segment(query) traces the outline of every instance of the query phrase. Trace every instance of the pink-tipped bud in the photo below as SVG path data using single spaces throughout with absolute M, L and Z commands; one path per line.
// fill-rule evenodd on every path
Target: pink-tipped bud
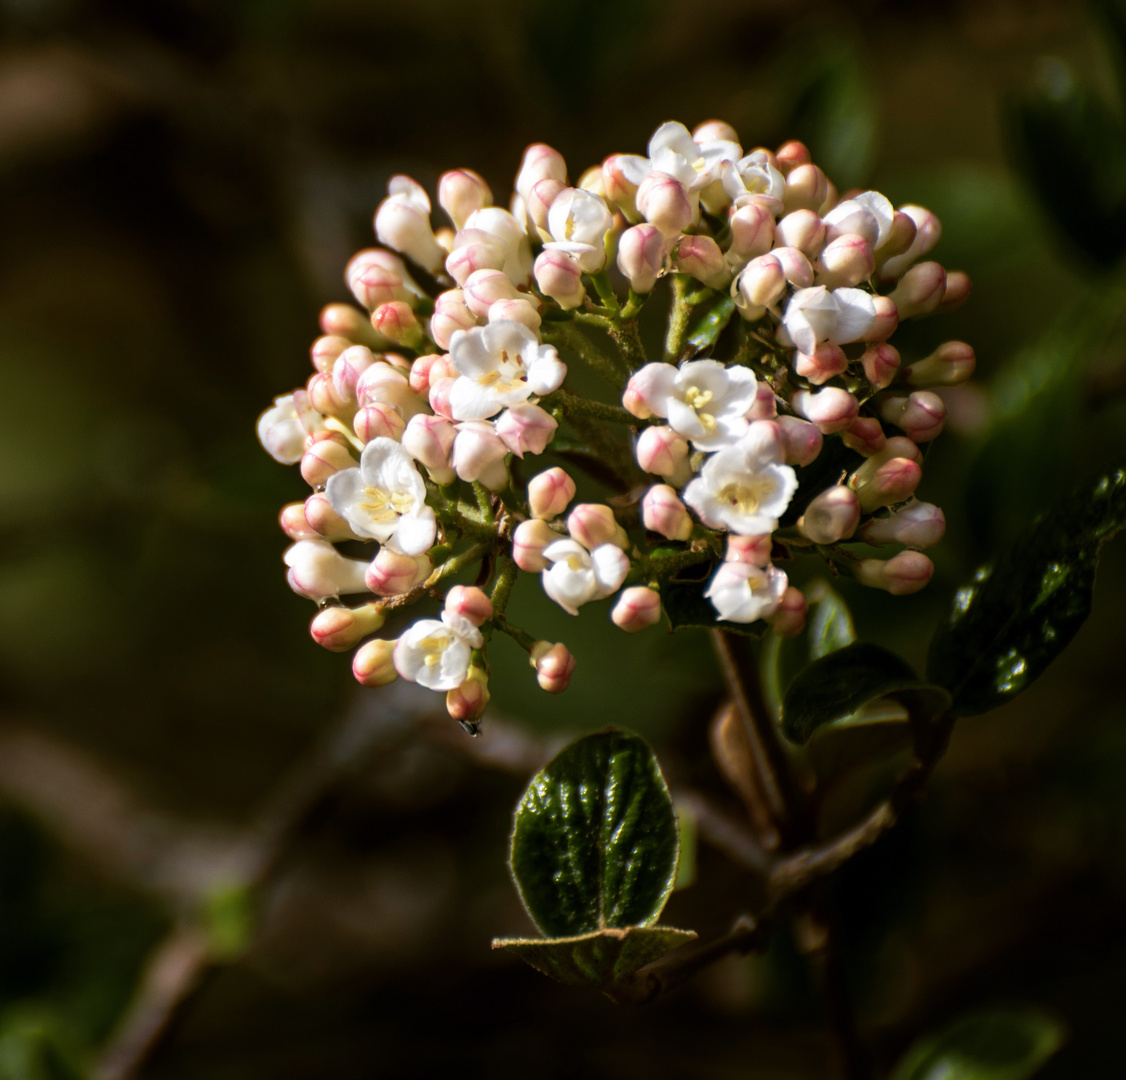
M 423 343 L 424 337 L 421 326 L 411 307 L 404 302 L 394 301 L 380 306 L 372 313 L 372 324 L 377 331 L 393 342 L 412 348 L 417 348 Z
M 545 295 L 557 301 L 564 310 L 570 310 L 580 306 L 586 294 L 581 278 L 582 272 L 577 260 L 567 253 L 556 248 L 546 248 L 535 260 L 533 271 L 537 285 Z
M 714 239 L 705 235 L 689 235 L 682 238 L 676 250 L 676 268 L 680 272 L 689 274 L 710 288 L 719 289 L 725 288 L 731 280 L 731 272 L 725 261 L 723 253 Z
M 693 522 L 686 508 L 673 487 L 662 483 L 649 488 L 642 501 L 642 518 L 644 527 L 648 530 L 658 533 L 668 539 L 682 541 L 687 540 L 693 531 Z
M 388 184 L 389 197 L 380 204 L 375 215 L 375 230 L 378 241 L 405 255 L 431 273 L 441 272 L 446 253 L 436 241 L 429 220 L 429 198 L 419 184 L 407 176 L 394 176 Z
M 379 249 L 369 249 L 357 253 L 348 263 L 345 272 L 345 279 L 351 292 L 359 303 L 369 312 L 383 303 L 394 301 L 411 302 L 419 293 L 418 287 L 410 276 L 402 259 L 392 253 Z
M 902 502 L 911 497 L 921 480 L 922 472 L 920 465 L 906 457 L 896 457 L 877 463 L 880 454 L 871 458 L 850 477 L 849 484 L 857 493 L 862 511 L 867 514 L 882 507 Z
M 880 415 L 884 420 L 897 426 L 915 443 L 930 441 L 940 433 L 945 423 L 946 407 L 942 398 L 932 391 L 913 391 L 909 396 L 896 395 L 883 399 L 879 406 Z
M 785 292 L 787 282 L 783 266 L 773 252 L 751 259 L 741 272 L 735 284 L 734 297 L 736 305 L 746 319 L 756 319 L 765 313 L 766 308 L 775 303 Z
M 332 416 L 345 420 L 351 419 L 356 407 L 355 401 L 344 401 L 337 392 L 330 372 L 322 372 L 311 377 L 307 383 L 309 403 L 315 411 L 325 416 Z
M 585 503 L 576 505 L 568 516 L 566 523 L 569 535 L 584 546 L 590 551 L 603 544 L 610 543 L 625 550 L 629 547 L 628 535 L 616 520 L 612 508 L 604 504 Z
M 917 227 L 914 220 L 908 215 L 897 210 L 893 216 L 891 225 L 883 242 L 879 247 L 876 254 L 877 267 L 882 269 L 888 261 L 903 254 L 909 250 L 916 237 Z
M 928 261 L 916 265 L 905 273 L 890 296 L 896 305 L 900 320 L 921 317 L 933 313 L 942 301 L 945 294 L 947 277 L 945 269 L 938 262 Z
M 778 261 L 782 268 L 787 282 L 797 288 L 806 288 L 813 284 L 814 273 L 812 265 L 807 257 L 796 247 L 774 247 L 770 254 Z
M 901 360 L 898 350 L 884 341 L 868 347 L 860 358 L 866 377 L 871 384 L 878 388 L 886 387 L 895 379 Z
M 845 234 L 831 241 L 823 249 L 817 264 L 818 282 L 830 288 L 853 287 L 868 279 L 874 271 L 875 263 L 871 245 L 865 238 L 854 234 Z
M 779 170 L 785 177 L 798 166 L 810 163 L 812 159 L 808 148 L 801 142 L 797 140 L 792 140 L 783 144 L 777 151 L 775 155 L 776 165 Z
M 477 317 L 483 318 L 488 317 L 491 306 L 498 301 L 516 299 L 519 295 L 507 274 L 498 269 L 483 269 L 472 272 L 462 285 L 463 296 L 467 307 Z
M 693 207 L 683 184 L 670 175 L 659 172 L 650 172 L 640 184 L 636 197 L 637 209 L 648 222 L 658 228 L 664 237 L 671 238 L 680 234 L 693 221 Z
M 791 416 L 779 416 L 776 421 L 781 432 L 784 449 L 784 458 L 787 464 L 801 467 L 809 464 L 819 456 L 823 443 L 822 431 L 814 424 Z
M 661 604 L 660 597 L 656 590 L 645 586 L 633 586 L 622 591 L 617 602 L 611 612 L 611 619 L 619 628 L 629 633 L 636 633 L 658 623 L 661 615 Z
M 940 221 L 931 211 L 919 206 L 907 205 L 900 208 L 900 212 L 911 219 L 915 227 L 915 233 L 905 252 L 887 259 L 883 264 L 880 271 L 880 281 L 889 282 L 903 275 L 913 264 L 933 249 L 941 237 L 942 229 Z
M 335 542 L 359 539 L 344 519 L 334 510 L 325 494 L 321 492 L 315 492 L 306 499 L 303 507 L 304 517 L 316 536 Z
M 747 414 L 747 419 L 759 419 L 774 420 L 777 415 L 777 399 L 771 386 L 764 381 L 759 381 L 756 385 L 756 395 L 755 400 Z
M 399 410 L 393 406 L 383 403 L 377 403 L 360 408 L 354 419 L 353 426 L 357 437 L 365 444 L 378 437 L 386 437 L 399 442 L 405 427 L 405 422 Z
M 786 176 L 784 199 L 785 210 L 787 214 L 800 209 L 819 210 L 826 199 L 828 192 L 828 181 L 823 171 L 812 163 L 797 164 Z
M 487 620 L 492 618 L 494 613 L 492 604 L 489 598 L 480 588 L 473 586 L 455 585 L 445 594 L 444 609 L 452 614 L 462 616 L 474 625 L 479 627 Z
M 816 259 L 825 245 L 826 227 L 818 213 L 810 209 L 800 209 L 786 215 L 780 219 L 775 227 L 775 240 L 778 245 L 796 248 L 812 260 Z
M 353 343 L 347 338 L 335 335 L 326 335 L 316 339 L 310 349 L 310 356 L 312 364 L 316 371 L 320 373 L 330 372 L 336 360 Z
M 638 463 L 644 471 L 669 478 L 675 486 L 688 480 L 690 473 L 687 442 L 670 427 L 661 425 L 647 427 L 638 438 L 636 452 Z
M 410 556 L 395 551 L 384 545 L 369 566 L 365 576 L 366 584 L 371 591 L 381 596 L 395 596 L 405 593 L 428 576 L 432 565 L 428 555 Z
M 515 183 L 515 189 L 527 208 L 531 190 L 539 181 L 549 178 L 562 182 L 566 181 L 566 167 L 565 160 L 559 152 L 546 144 L 536 143 L 526 148 Z
M 374 639 L 361 646 L 354 654 L 352 668 L 354 677 L 361 685 L 371 688 L 388 685 L 399 677 L 392 661 L 396 640 Z
M 767 566 L 771 558 L 773 544 L 771 535 L 747 536 L 728 534 L 724 562 L 743 563 L 761 567 Z
M 756 203 L 747 203 L 731 212 L 729 222 L 731 233 L 731 243 L 728 253 L 728 261 L 738 263 L 768 253 L 775 240 L 775 223 L 773 215 L 763 205 Z
M 376 358 L 370 349 L 363 345 L 356 345 L 345 350 L 338 358 L 332 368 L 332 378 L 334 390 L 341 401 L 349 403 L 357 400 L 357 384 L 363 372 L 376 363 Z
M 412 391 L 424 398 L 428 395 L 430 383 L 430 373 L 436 361 L 442 359 L 441 354 L 427 354 L 416 358 L 411 367 L 409 378 L 409 384 Z
M 328 607 L 318 612 L 311 621 L 310 632 L 316 643 L 331 651 L 342 652 L 354 647 L 363 638 L 378 631 L 385 623 L 385 616 L 380 604 L 374 602 L 355 608 L 336 606 Z
M 903 369 L 900 377 L 903 382 L 914 388 L 953 387 L 965 383 L 973 374 L 976 364 L 975 352 L 970 345 L 956 340 L 942 344 L 926 358 Z
M 526 204 L 527 215 L 537 228 L 548 234 L 548 213 L 552 204 L 562 191 L 566 190 L 566 186 L 562 181 L 552 178 L 546 178 L 537 182 L 531 189 Z M 564 239 L 557 236 L 557 240 Z
M 932 504 L 913 501 L 887 517 L 870 519 L 861 530 L 861 538 L 871 544 L 899 543 L 911 548 L 924 549 L 932 546 L 941 540 L 945 532 L 945 519 L 942 509 Z
M 384 343 L 371 325 L 369 315 L 348 304 L 337 303 L 327 305 L 322 309 L 319 322 L 325 335 L 341 337 L 351 342 L 377 346 Z
M 793 364 L 795 372 L 814 385 L 820 385 L 836 375 L 846 370 L 849 362 L 841 346 L 827 342 L 818 346 L 810 356 L 799 351 L 795 353 Z
M 496 433 L 493 423 L 487 422 L 463 422 L 458 425 L 450 457 L 450 464 L 461 479 L 467 482 L 479 481 L 491 490 L 496 491 L 504 487 L 509 477 L 503 461 L 509 450 Z
M 464 724 L 472 724 L 484 715 L 490 700 L 487 671 L 474 663 L 469 668 L 466 678 L 461 685 L 448 691 L 446 695 L 446 707 L 450 717 Z
M 438 184 L 438 203 L 446 212 L 456 229 L 462 229 L 466 220 L 474 211 L 492 204 L 492 194 L 490 188 L 481 176 L 473 170 L 463 169 L 444 173 L 440 178 Z
M 536 455 L 542 454 L 553 438 L 558 425 L 556 420 L 541 407 L 531 404 L 513 405 L 503 412 L 493 423 L 496 434 L 509 451 L 522 459 L 527 452 Z
M 665 253 L 665 239 L 657 227 L 646 223 L 627 228 L 621 235 L 618 242 L 617 265 L 628 281 L 632 290 L 640 294 L 650 293 L 663 270 Z
M 862 585 L 884 590 L 894 595 L 907 595 L 917 592 L 927 585 L 933 574 L 933 564 L 927 556 L 918 551 L 903 551 L 886 561 L 874 558 L 863 559 L 856 563 L 854 570 L 856 580 Z
M 530 651 L 530 660 L 537 673 L 537 682 L 544 691 L 551 693 L 562 693 L 568 686 L 575 667 L 575 659 L 563 643 L 552 644 L 546 641 L 540 641 L 535 643 Z
M 856 492 L 845 486 L 838 485 L 821 492 L 810 502 L 798 523 L 799 532 L 815 544 L 834 544 L 855 534 L 861 516 L 860 502 Z
M 296 541 L 306 539 L 315 538 L 320 534 L 310 525 L 305 516 L 305 504 L 301 502 L 296 502 L 284 506 L 279 515 L 279 524 L 289 538 Z
M 807 616 L 807 602 L 800 590 L 793 586 L 788 586 L 773 616 L 766 617 L 775 634 L 781 637 L 796 637 L 804 629 Z
M 512 557 L 520 569 L 530 573 L 539 573 L 551 564 L 542 556 L 543 549 L 549 544 L 560 539 L 560 534 L 556 532 L 542 519 L 532 518 L 519 524 L 514 531 L 512 541 Z
M 972 289 L 972 283 L 968 274 L 963 271 L 952 271 L 947 274 L 945 290 L 941 301 L 935 311 L 940 314 L 946 314 L 957 310 L 970 296 Z
M 731 125 L 724 121 L 714 119 L 703 122 L 695 127 L 691 132 L 693 140 L 699 144 L 710 141 L 718 140 L 738 143 L 739 139 L 737 132 Z
M 518 322 L 537 334 L 542 324 L 542 319 L 534 299 L 526 294 L 521 294 L 514 298 L 506 300 L 499 300 L 490 305 L 488 317 L 489 322 L 507 321 Z
M 604 160 L 601 169 L 603 195 L 610 204 L 617 207 L 631 220 L 636 220 L 636 197 L 643 171 L 647 166 L 647 161 L 630 155 L 611 155 Z
M 816 425 L 823 434 L 830 434 L 843 430 L 848 427 L 858 414 L 858 402 L 848 391 L 837 387 L 826 387 L 818 391 L 799 390 L 794 392 L 792 403 L 795 410 L 803 417 Z
M 561 467 L 554 467 L 533 477 L 527 484 L 527 497 L 529 510 L 533 517 L 548 520 L 557 516 L 563 512 L 575 496 L 576 486 L 574 481 Z
M 894 300 L 889 296 L 877 296 L 872 297 L 875 310 L 875 317 L 868 331 L 861 339 L 866 342 L 884 342 L 897 329 L 900 319 L 899 310 Z
M 883 427 L 876 417 L 858 416 L 841 434 L 842 442 L 851 449 L 866 456 L 878 453 L 885 448 L 887 440 Z
M 331 476 L 342 470 L 354 467 L 358 464 L 343 439 L 339 437 L 317 439 L 309 445 L 301 459 L 300 467 L 301 475 L 310 486 L 316 488 L 322 488 Z
M 464 294 L 461 289 L 453 289 L 440 294 L 435 301 L 435 309 L 430 321 L 430 328 L 433 339 L 442 349 L 448 349 L 453 333 L 458 330 L 467 330 L 479 324 L 477 318 L 470 310 L 465 302 Z
M 452 408 L 450 402 L 450 396 L 457 379 L 452 377 L 444 377 L 431 381 L 428 397 L 428 401 L 433 413 L 447 420 L 453 420 Z

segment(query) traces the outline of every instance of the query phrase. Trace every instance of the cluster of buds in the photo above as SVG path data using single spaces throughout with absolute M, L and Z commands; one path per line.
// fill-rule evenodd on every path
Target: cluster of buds
M 358 307 L 335 303 L 323 310 L 307 385 L 277 400 L 259 419 L 259 439 L 277 461 L 297 464 L 313 493 L 283 509 L 280 524 L 294 542 L 285 555 L 291 588 L 321 605 L 311 632 L 325 648 L 355 651 L 353 673 L 367 687 L 402 677 L 446 694 L 450 715 L 472 726 L 489 702 L 487 647 L 497 629 L 524 647 L 545 691 L 565 690 L 575 663 L 566 646 L 539 640 L 507 622 L 504 611 L 520 572 L 539 575 L 546 594 L 572 616 L 585 604 L 616 596 L 610 618 L 628 633 L 660 623 L 664 590 L 710 566 L 701 587 L 720 624 L 767 621 L 779 635 L 801 632 L 806 602 L 779 564 L 809 552 L 863 584 L 903 595 L 926 585 L 933 567 L 923 551 L 944 534 L 942 510 L 916 499 L 924 445 L 941 432 L 946 411 L 940 392 L 971 377 L 974 351 L 957 341 L 906 364 L 888 340 L 900 321 L 951 310 L 968 297 L 969 279 L 925 258 L 941 236 L 938 219 L 920 206 L 894 207 L 875 190 L 840 194 L 799 142 L 745 154 L 730 126 L 713 120 L 692 131 L 675 122 L 660 126 L 644 155 L 614 154 L 570 184 L 563 156 L 541 143 L 526 150 L 508 209 L 496 205 L 483 177 L 467 168 L 442 175 L 436 197 L 450 224 L 434 229 L 427 191 L 409 177 L 394 177 L 374 219 L 379 247 L 357 253 L 344 274 Z M 524 484 L 512 458 L 576 454 L 575 440 L 555 444 L 561 424 L 629 455 L 616 499 L 575 504 L 576 482 L 561 466 L 545 467 Z M 661 278 L 673 283 L 664 355 L 651 362 L 642 349 L 637 321 Z M 444 601 L 440 619 L 416 620 L 395 642 L 376 636 L 392 612 L 429 597 Z M 598 373 L 615 391 L 609 403 L 573 393 L 560 351 Z M 364 559 L 351 556 L 365 542 L 376 549 Z M 459 575 L 475 576 L 478 586 L 453 584 Z M 603 330 L 612 350 L 584 330 Z

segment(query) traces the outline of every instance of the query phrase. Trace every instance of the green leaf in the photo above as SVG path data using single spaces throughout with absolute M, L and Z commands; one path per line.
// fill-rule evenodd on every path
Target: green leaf
M 907 1052 L 895 1068 L 890 1080 L 1027 1080 L 1063 1045 L 1066 1033 L 1063 1024 L 1051 1015 L 1030 1007 L 989 1010 L 962 1018 L 936 1033 L 919 1039 Z
M 952 609 L 932 640 L 927 665 L 928 678 L 952 692 L 954 716 L 980 715 L 1013 699 L 1037 678 L 1072 639 L 1090 613 L 1095 573 L 1102 543 L 1126 525 L 1126 469 L 1120 469 L 1088 488 L 1059 502 L 1035 521 L 1004 557 L 978 571 L 972 583 L 956 592 Z
M 714 348 L 719 337 L 730 321 L 735 308 L 734 301 L 730 295 L 723 294 L 706 309 L 687 335 L 686 342 L 693 350 L 695 355 Z
M 65 1046 L 67 1039 L 50 1016 L 36 1018 L 16 1014 L 6 1019 L 0 1031 L 0 1080 L 81 1080 L 82 1073 L 75 1061 L 75 1054 Z
M 624 730 L 608 729 L 573 742 L 533 777 L 517 808 L 508 863 L 525 906 L 538 928 L 548 937 L 572 937 L 610 928 L 652 925 L 658 918 L 676 879 L 678 855 L 677 825 L 669 792 L 652 751 L 641 738 Z
M 564 984 L 609 991 L 638 970 L 696 937 L 696 932 L 661 926 L 642 927 L 635 926 L 622 929 L 606 929 L 582 935 L 544 940 L 532 939 L 495 939 L 491 946 L 519 957 L 537 970 Z
M 765 625 L 760 620 L 749 624 L 732 622 L 719 619 L 712 603 L 704 594 L 710 582 L 717 564 L 710 562 L 695 564 L 682 570 L 679 577 L 660 581 L 659 588 L 663 608 L 673 630 L 688 629 L 722 629 L 756 639 L 762 635 Z
M 797 676 L 785 694 L 782 711 L 782 728 L 787 739 L 804 746 L 819 728 L 854 716 L 864 707 L 883 698 L 890 698 L 903 704 L 914 719 L 924 721 L 938 715 L 949 705 L 949 695 L 943 689 L 920 680 L 910 665 L 895 654 L 879 646 L 866 643 L 855 643 L 815 661 Z
M 253 889 L 240 881 L 218 885 L 205 896 L 202 922 L 208 938 L 211 954 L 217 959 L 227 961 L 237 958 L 247 947 L 255 931 L 257 922 L 256 899 Z

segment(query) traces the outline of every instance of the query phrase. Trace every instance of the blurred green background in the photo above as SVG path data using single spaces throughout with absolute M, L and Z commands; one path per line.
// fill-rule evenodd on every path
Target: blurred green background
M 563 151 L 574 175 L 612 152 L 641 152 L 658 122 L 726 118 L 750 147 L 800 136 L 842 189 L 859 184 L 935 209 L 946 227 L 936 258 L 972 274 L 975 294 L 960 313 L 900 330 L 905 354 L 957 337 L 978 349 L 979 381 L 949 397 L 951 421 L 930 456 L 920 495 L 945 507 L 949 528 L 929 590 L 904 600 L 842 586 L 863 637 L 893 646 L 918 664 L 955 588 L 1055 496 L 1120 459 L 1126 442 L 1126 288 L 1118 266 L 1126 224 L 1120 16 L 1108 0 L 966 0 L 941 3 L 617 0 L 365 3 L 358 0 L 1 0 L 0 18 L 0 688 L 0 1080 L 84 1076 L 108 1043 L 144 1026 L 128 1006 L 154 947 L 168 941 L 160 974 L 201 952 L 231 963 L 198 965 L 199 983 L 138 1074 L 162 1080 L 351 1080 L 478 1072 L 501 1076 L 817 1078 L 826 1074 L 821 1010 L 793 946 L 781 936 L 766 956 L 727 960 L 666 1001 L 632 1012 L 565 989 L 489 953 L 489 938 L 530 929 L 503 866 L 510 814 L 544 740 L 614 721 L 652 738 L 672 783 L 727 797 L 708 759 L 705 730 L 719 691 L 705 641 L 653 631 L 627 640 L 594 604 L 573 621 L 524 584 L 513 619 L 572 645 L 580 666 L 568 694 L 548 700 L 508 641 L 494 648 L 496 723 L 477 744 L 422 716 L 409 692 L 356 692 L 346 657 L 319 651 L 304 632 L 312 607 L 285 587 L 276 512 L 304 486 L 257 447 L 253 421 L 275 396 L 305 381 L 319 307 L 347 297 L 341 274 L 349 254 L 371 243 L 371 216 L 391 174 L 407 170 L 430 188 L 447 167 L 477 168 L 504 202 L 526 143 L 545 140 Z M 849 868 L 834 890 L 862 1035 L 883 1071 L 918 1033 L 976 1007 L 1025 1002 L 1054 1011 L 1071 1034 L 1043 1077 L 1117 1076 L 1126 1048 L 1120 1016 L 1126 996 L 1126 699 L 1121 692 L 1126 564 L 1122 540 L 1106 548 L 1092 618 L 1063 658 L 1014 705 L 961 724 L 924 805 L 892 836 Z M 698 883 L 672 897 L 665 920 L 714 935 L 748 904 L 746 880 L 711 849 L 700 848 Z

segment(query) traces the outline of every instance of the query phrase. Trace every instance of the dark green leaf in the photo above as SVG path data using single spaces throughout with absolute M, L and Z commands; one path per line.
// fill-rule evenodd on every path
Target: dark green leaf
M 892 1080 L 1027 1080 L 1062 1046 L 1066 1031 L 1058 1019 L 1037 1009 L 1024 1007 L 991 1010 L 962 1018 L 936 1033 L 919 1039 L 901 1059 L 892 1075 Z
M 547 939 L 495 939 L 491 947 L 516 955 L 540 972 L 566 985 L 587 987 L 607 991 L 643 967 L 697 937 L 695 932 L 661 926 L 641 927 L 635 926 L 622 929 L 606 929 L 578 936 Z
M 1004 557 L 978 571 L 972 583 L 956 593 L 951 611 L 931 642 L 927 678 L 951 690 L 954 716 L 978 715 L 1013 699 L 1037 678 L 1072 639 L 1090 613 L 1095 573 L 1102 543 L 1126 524 L 1126 470 L 1119 470 L 1089 488 L 1058 503 L 1033 523 Z
M 609 928 L 651 925 L 656 921 L 675 882 L 678 856 L 677 827 L 670 796 L 653 753 L 642 739 L 629 732 L 611 729 L 582 738 L 569 746 L 533 777 L 517 808 L 510 850 L 510 868 L 526 908 L 540 930 L 548 937 L 571 937 Z
M 696 355 L 714 348 L 720 335 L 729 323 L 734 311 L 734 301 L 730 295 L 723 294 L 706 308 L 687 336 L 686 341 Z
M 820 727 L 813 735 L 807 747 L 810 762 L 818 779 L 826 783 L 857 767 L 885 761 L 895 754 L 910 750 L 913 744 L 909 711 L 903 703 L 891 697 L 871 702 L 848 716 Z
M 833 652 L 810 665 L 796 677 L 785 694 L 782 712 L 782 729 L 788 739 L 804 746 L 820 727 L 852 717 L 864 707 L 883 698 L 891 698 L 902 703 L 913 717 L 922 721 L 940 714 L 948 706 L 949 696 L 942 688 L 930 685 L 919 679 L 910 665 L 893 653 L 874 644 L 856 643 Z
M 663 608 L 673 630 L 689 628 L 722 629 L 754 638 L 760 637 L 765 625 L 760 621 L 748 624 L 720 620 L 712 603 L 704 594 L 712 578 L 716 563 L 697 563 L 682 570 L 677 578 L 660 582 L 660 591 Z

